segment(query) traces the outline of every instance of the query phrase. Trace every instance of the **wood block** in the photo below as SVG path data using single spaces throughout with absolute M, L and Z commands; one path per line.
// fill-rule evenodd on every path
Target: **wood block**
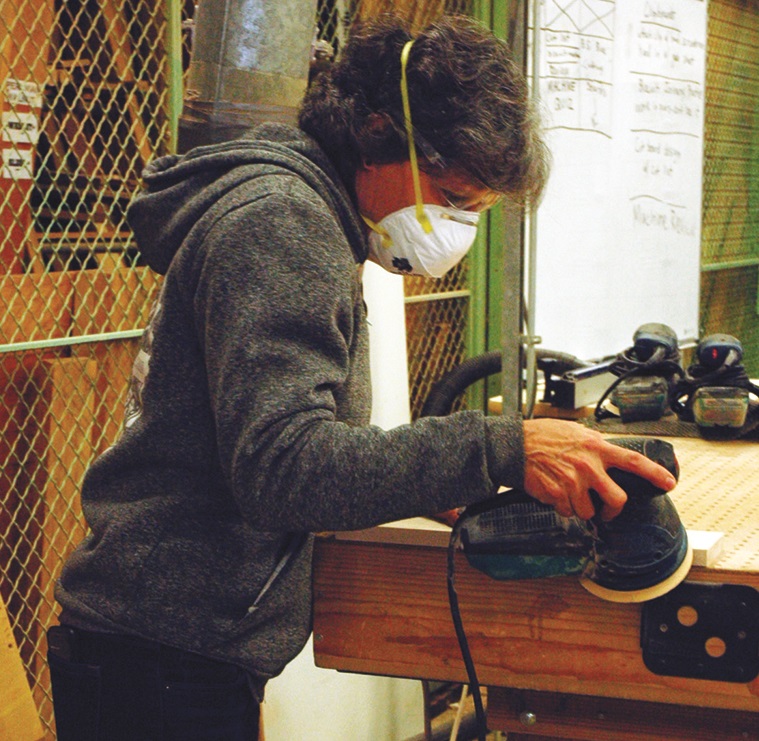
M 713 567 L 722 555 L 724 548 L 725 534 L 721 532 L 696 530 L 689 530 L 687 532 L 689 542 L 693 552 L 693 565 L 709 568 Z
M 73 334 L 82 335 L 141 329 L 147 325 L 150 310 L 160 290 L 161 278 L 148 268 L 121 268 L 112 272 L 96 271 L 80 271 L 73 279 Z M 97 394 L 94 412 L 97 427 L 92 431 L 96 452 L 100 452 L 114 441 L 120 430 L 126 393 L 139 340 L 133 339 L 75 346 L 73 351 L 77 356 L 95 359 L 98 365 Z
M 53 621 L 56 611 L 53 588 L 64 559 L 86 533 L 79 502 L 79 488 L 84 471 L 92 456 L 93 414 L 97 365 L 93 359 L 30 355 L 20 359 L 10 355 L 2 365 L 3 374 L 4 402 L 14 412 L 6 423 L 0 442 L 0 461 L 3 465 L 0 481 L 0 556 L 5 577 L 0 583 L 13 624 L 21 627 L 16 639 L 22 660 L 34 677 L 33 695 L 45 724 L 52 725 L 52 709 L 45 692 L 49 682 L 44 650 L 44 631 Z M 0 739 L 16 738 L 0 734 Z
M 16 741 L 37 741 L 43 737 L 42 727 L 13 634 L 4 603 L 0 599 L 0 738 Z
M 80 271 L 72 276 L 73 294 L 73 335 L 83 335 L 141 328 L 146 326 L 151 307 L 158 294 L 161 278 L 155 273 L 147 268 L 120 268 L 112 271 L 92 270 Z
M 79 271 L 72 276 L 73 303 L 71 335 L 78 336 L 96 335 L 145 329 L 151 309 L 160 289 L 160 277 L 146 268 L 120 268 L 111 272 L 96 270 Z M 95 358 L 108 366 L 100 370 L 107 375 L 106 384 L 115 384 L 118 388 L 129 378 L 132 360 L 136 351 L 135 343 L 139 341 L 139 336 L 132 339 L 99 341 L 95 343 L 76 344 L 72 346 L 72 353 L 79 356 Z M 123 371 L 115 379 L 111 373 L 113 366 Z M 128 349 L 127 357 L 122 357 L 119 347 Z
M 0 580 L 0 590 L 14 625 L 30 626 L 30 630 L 21 632 L 16 636 L 23 661 L 28 665 L 32 665 L 36 648 L 36 635 L 33 628 L 38 605 L 37 579 L 41 566 L 41 556 L 36 546 L 40 538 L 42 508 L 38 497 L 26 495 L 37 486 L 40 466 L 35 447 L 36 426 L 30 415 L 30 408 L 38 399 L 45 385 L 46 371 L 42 358 L 33 354 L 23 356 L 9 354 L 2 357 L 0 365 L 0 386 L 3 390 L 3 404 L 9 413 L 0 417 L 0 560 L 3 576 Z
M 51 582 L 57 578 L 62 562 L 71 550 L 86 534 L 79 496 L 82 480 L 93 456 L 93 446 L 91 437 L 97 370 L 96 361 L 75 357 L 48 361 L 48 383 L 43 396 L 44 409 L 35 409 L 44 435 L 38 436 L 43 442 L 45 519 L 43 530 L 44 542 L 43 549 L 48 577 Z M 52 605 L 52 592 L 46 594 Z

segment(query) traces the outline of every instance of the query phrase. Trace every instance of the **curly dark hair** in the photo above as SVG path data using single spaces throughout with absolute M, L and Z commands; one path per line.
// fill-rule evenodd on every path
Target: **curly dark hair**
M 462 16 L 444 16 L 413 37 L 408 23 L 397 16 L 386 15 L 353 27 L 340 59 L 316 77 L 303 98 L 298 125 L 318 141 L 349 184 L 362 162 L 387 163 L 408 159 L 400 86 L 401 52 L 406 42 L 414 38 L 408 59 L 407 76 L 413 129 L 421 143 L 427 142 L 443 159 L 446 167 L 461 168 L 493 190 L 519 200 L 538 200 L 548 175 L 548 155 L 522 73 L 512 59 L 508 45 L 475 20 Z M 421 167 L 425 167 L 424 146 L 418 146 Z

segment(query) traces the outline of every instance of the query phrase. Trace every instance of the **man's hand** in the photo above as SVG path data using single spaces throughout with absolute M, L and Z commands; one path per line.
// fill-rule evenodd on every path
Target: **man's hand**
M 560 515 L 568 517 L 575 515 L 583 519 L 590 519 L 594 514 L 594 507 L 589 494 L 590 489 L 595 490 L 603 501 L 602 518 L 609 521 L 622 510 L 627 498 L 626 494 L 606 473 L 607 469 L 614 467 L 639 475 L 665 491 L 673 489 L 677 482 L 668 471 L 645 456 L 634 451 L 606 442 L 601 434 L 572 422 L 553 419 L 532 419 L 524 421 L 524 448 L 526 457 L 524 487 L 526 492 L 542 503 L 552 505 Z

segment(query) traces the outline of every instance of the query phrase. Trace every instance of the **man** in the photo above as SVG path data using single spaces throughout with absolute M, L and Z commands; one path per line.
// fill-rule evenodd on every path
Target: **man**
M 443 19 L 413 39 L 403 22 L 389 18 L 354 31 L 339 63 L 316 78 L 303 103 L 299 128 L 269 124 L 238 140 L 159 160 L 150 166 L 129 217 L 145 260 L 166 277 L 136 362 L 122 437 L 91 467 L 84 482 L 81 502 L 92 533 L 67 562 L 57 589 L 62 624 L 49 634 L 58 741 L 98 739 L 255 739 L 259 704 L 266 682 L 302 649 L 310 631 L 312 532 L 361 528 L 404 517 L 437 513 L 492 497 L 499 486 L 519 486 L 565 515 L 592 516 L 589 488 L 599 491 L 608 518 L 620 511 L 626 495 L 604 473 L 610 465 L 637 472 L 667 490 L 675 484 L 667 472 L 640 455 L 605 443 L 599 435 L 569 423 L 466 411 L 385 431 L 370 426 L 366 315 L 361 290 L 361 265 L 369 258 L 392 270 L 441 276 L 462 258 L 472 243 L 479 214 L 503 197 L 537 198 L 546 177 L 545 155 L 525 86 L 504 45 L 481 27 L 464 19 Z

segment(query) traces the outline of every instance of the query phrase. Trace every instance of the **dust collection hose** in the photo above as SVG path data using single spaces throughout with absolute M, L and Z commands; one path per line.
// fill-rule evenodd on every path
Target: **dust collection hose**
M 469 386 L 478 381 L 500 372 L 502 368 L 502 356 L 500 351 L 492 351 L 465 361 L 448 372 L 433 386 L 423 406 L 420 416 L 444 416 L 450 413 L 455 401 Z M 447 570 L 448 598 L 455 630 L 464 662 L 475 707 L 478 737 L 481 741 L 485 741 L 487 732 L 487 723 L 478 679 L 461 618 L 455 583 L 454 555 L 460 541 L 460 528 L 463 521 L 460 519 L 453 527 L 448 549 Z M 537 367 L 543 370 L 549 364 L 552 372 L 560 374 L 569 370 L 585 367 L 586 363 L 571 355 L 548 350 L 536 349 Z
M 432 388 L 422 408 L 420 416 L 444 416 L 449 414 L 455 401 L 471 384 L 502 371 L 502 356 L 500 351 L 491 351 L 465 361 L 446 373 Z M 537 348 L 536 353 L 538 368 L 541 369 L 550 364 L 552 373 L 560 375 L 566 371 L 586 367 L 587 363 L 570 354 Z

